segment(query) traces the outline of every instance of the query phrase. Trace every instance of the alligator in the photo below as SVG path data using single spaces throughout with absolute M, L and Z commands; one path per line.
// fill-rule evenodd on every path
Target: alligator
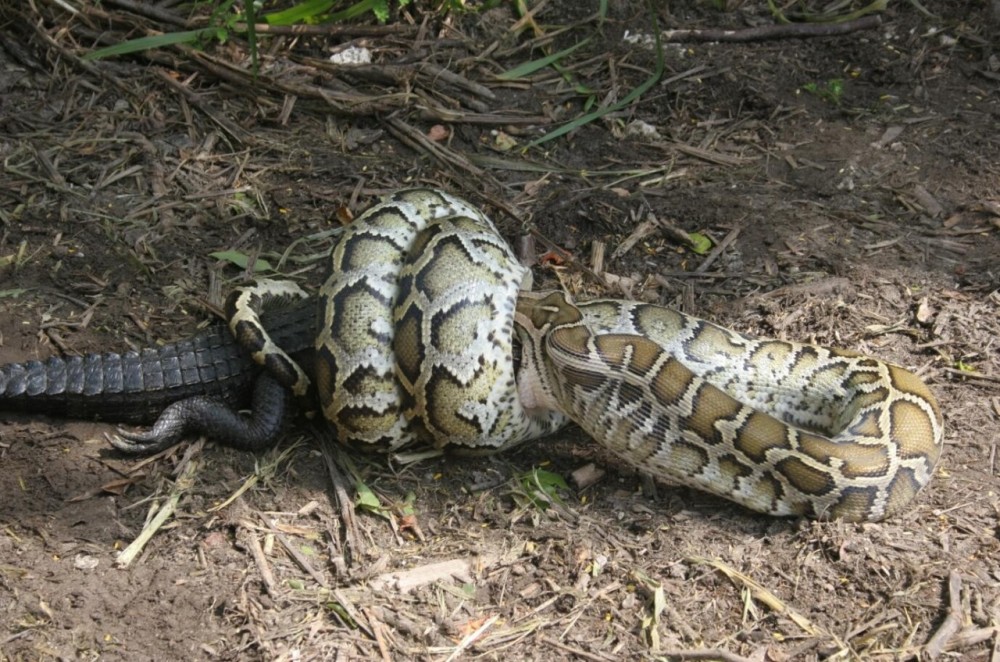
M 154 426 L 145 432 L 124 432 L 111 439 L 114 446 L 127 453 L 153 453 L 173 445 L 186 435 L 203 434 L 225 444 L 250 451 L 273 444 L 281 430 L 288 401 L 288 390 L 262 370 L 223 324 L 217 324 L 190 338 L 140 351 L 95 353 L 78 356 L 53 356 L 43 361 L 34 360 L 0 365 L 0 410 L 22 413 L 38 413 L 57 417 Z M 319 299 L 310 298 L 292 302 L 269 302 L 261 311 L 261 322 L 273 339 L 297 360 L 307 363 L 315 341 Z M 250 416 L 239 415 L 238 408 L 250 407 Z

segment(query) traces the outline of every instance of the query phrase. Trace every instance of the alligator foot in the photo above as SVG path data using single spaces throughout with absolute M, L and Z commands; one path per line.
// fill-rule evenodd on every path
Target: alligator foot
M 194 396 L 171 404 L 162 412 L 151 430 L 144 432 L 131 432 L 119 429 L 119 435 L 110 438 L 112 445 L 117 449 L 130 454 L 149 454 L 161 451 L 178 443 L 185 435 L 202 434 L 230 446 L 244 450 L 258 450 L 276 442 L 282 426 L 287 402 L 287 389 L 265 373 L 261 373 L 255 384 L 250 416 L 244 416 L 232 410 L 224 403 L 212 397 Z

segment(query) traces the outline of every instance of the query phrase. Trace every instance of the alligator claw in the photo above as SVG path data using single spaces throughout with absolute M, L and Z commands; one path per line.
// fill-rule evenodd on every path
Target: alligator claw
M 151 432 L 134 432 L 119 428 L 116 435 L 104 435 L 110 444 L 116 449 L 124 453 L 134 455 L 144 455 L 157 453 L 167 449 L 177 443 L 179 439 L 168 438 L 162 439 L 157 437 Z
M 109 441 L 116 449 L 129 454 L 150 454 L 162 451 L 176 444 L 188 434 L 200 434 L 237 448 L 251 450 L 262 448 L 273 443 L 281 431 L 286 405 L 287 389 L 266 373 L 261 373 L 255 385 L 250 416 L 243 416 L 232 410 L 222 401 L 206 396 L 196 396 L 175 402 L 167 407 L 150 430 L 142 432 L 132 432 L 120 429 L 117 436 L 109 437 Z

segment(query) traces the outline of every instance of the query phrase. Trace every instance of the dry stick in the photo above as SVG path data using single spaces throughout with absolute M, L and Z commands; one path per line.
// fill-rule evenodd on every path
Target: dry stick
M 396 117 L 390 117 L 385 120 L 385 124 L 389 131 L 398 139 L 417 151 L 424 151 L 437 160 L 456 169 L 464 174 L 479 178 L 485 177 L 485 173 L 473 164 L 464 156 L 446 147 L 428 139 L 423 133 Z
M 658 651 L 659 656 L 670 659 L 675 658 L 683 660 L 708 660 L 726 662 L 750 662 L 750 658 L 745 657 L 722 649 L 668 649 Z
M 666 30 L 661 35 L 661 40 L 669 42 L 745 42 L 792 38 L 836 36 L 862 30 L 875 28 L 881 25 L 881 18 L 877 14 L 849 21 L 834 23 L 802 23 L 771 25 L 739 30 L 710 29 L 700 30 Z
M 106 0 L 106 3 L 128 10 L 136 14 L 162 22 L 167 23 L 189 29 L 197 27 L 196 23 L 188 20 L 172 12 L 157 7 L 148 2 L 139 2 L 135 0 Z
M 250 551 L 257 567 L 266 592 L 272 596 L 276 596 L 277 583 L 274 576 L 262 547 L 251 522 L 243 522 L 242 521 L 237 536 Z
M 949 573 L 949 608 L 945 619 L 937 630 L 924 647 L 924 651 L 928 659 L 933 660 L 941 655 L 954 635 L 961 629 L 963 618 L 963 613 L 961 601 L 961 577 L 957 571 L 953 570 Z
M 154 517 L 145 525 L 143 529 L 133 542 L 128 545 L 116 558 L 116 563 L 119 568 L 128 567 L 131 563 L 143 550 L 145 546 L 174 513 L 180 500 L 182 494 L 192 487 L 195 476 L 199 467 L 197 462 L 190 461 L 173 484 L 170 497 L 162 504 Z
M 736 225 L 709 254 L 706 258 L 694 271 L 698 273 L 704 273 L 713 264 L 727 247 L 732 244 L 740 233 L 742 229 L 742 225 Z
M 12 56 L 17 62 L 34 71 L 47 74 L 46 75 L 50 74 L 50 69 L 37 60 L 19 41 L 12 38 L 10 24 L 8 23 L 4 30 L 0 30 L 0 47 Z
M 1000 376 L 996 376 L 989 374 L 962 370 L 948 367 L 944 367 L 943 371 L 953 375 L 972 380 L 982 380 L 988 382 L 1000 383 Z
M 660 147 L 670 148 L 685 154 L 714 164 L 726 166 L 739 166 L 750 162 L 752 160 L 732 156 L 715 151 L 699 148 L 694 146 L 681 143 L 660 145 Z
M 348 616 L 365 635 L 373 639 L 377 638 L 375 627 L 376 620 L 373 620 L 367 609 L 362 612 L 349 598 L 341 589 L 334 588 L 330 593 L 334 600 L 341 606 Z
M 49 46 L 57 51 L 64 58 L 80 69 L 97 78 L 113 85 L 128 98 L 135 98 L 135 90 L 116 77 L 110 74 L 106 70 L 80 58 L 50 36 L 41 25 L 32 23 L 37 36 Z
M 611 657 L 603 654 L 599 654 L 591 653 L 580 648 L 570 645 L 548 636 L 543 636 L 539 638 L 543 643 L 571 654 L 582 659 L 594 662 L 608 662 L 616 658 Z
M 324 576 L 319 573 L 312 565 L 306 556 L 300 552 L 284 534 L 274 528 L 273 524 L 261 516 L 258 517 L 268 530 L 283 547 L 297 565 L 314 579 L 318 584 L 324 588 L 328 588 L 329 584 Z
M 212 57 L 206 53 L 183 48 L 186 55 L 197 62 L 218 78 L 233 83 L 241 89 L 253 89 L 254 86 L 274 92 L 280 92 L 324 101 L 340 114 L 347 116 L 359 116 L 368 117 L 398 109 L 411 101 L 413 95 L 401 93 L 378 96 L 351 94 L 339 92 L 314 85 L 308 85 L 277 80 L 259 76 L 255 79 L 246 71 L 228 62 Z
M 416 104 L 421 119 L 453 123 L 491 125 L 547 125 L 551 123 L 551 118 L 539 115 L 506 115 L 486 112 L 472 113 L 436 106 Z
M 295 61 L 312 68 L 331 72 L 338 77 L 345 75 L 369 81 L 388 82 L 401 86 L 411 86 L 416 74 L 433 83 L 436 79 L 445 84 L 470 93 L 475 96 L 492 100 L 496 98 L 492 90 L 459 74 L 432 63 L 390 64 L 335 64 L 325 60 L 314 58 L 295 58 Z M 433 84 L 428 87 L 438 87 Z
M 444 662 L 451 662 L 459 658 L 464 651 L 484 635 L 483 634 L 494 625 L 496 621 L 500 619 L 500 614 L 495 614 L 488 619 L 474 631 L 468 634 L 461 640 Z
M 162 69 L 156 68 L 155 72 L 161 80 L 185 99 L 191 105 L 215 123 L 233 139 L 241 144 L 254 144 L 255 140 L 253 134 L 244 129 L 216 111 L 203 102 L 201 96 L 186 85 L 174 79 Z
M 328 430 L 321 430 L 319 426 L 313 425 L 312 430 L 313 434 L 320 444 L 324 460 L 333 485 L 337 503 L 340 508 L 340 518 L 345 535 L 348 550 L 353 560 L 358 560 L 362 558 L 362 543 L 355 516 L 353 499 L 349 496 L 346 480 L 337 465 L 335 454 L 342 452 L 331 437 L 332 433 Z
M 227 61 L 217 59 L 205 53 L 180 45 L 179 49 L 218 78 L 243 88 L 252 84 L 271 91 L 300 97 L 325 101 L 341 115 L 368 117 L 411 106 L 413 102 L 413 94 L 398 93 L 375 96 L 337 91 L 319 86 L 268 78 L 259 74 L 254 80 L 249 73 Z M 540 117 L 529 117 L 521 118 L 481 113 L 468 115 L 440 108 L 426 108 L 418 105 L 421 109 L 439 116 L 442 121 L 482 124 L 531 123 L 547 123 L 548 119 Z M 414 71 L 412 67 L 389 67 L 372 65 L 353 68 L 352 73 L 369 77 L 377 75 L 397 83 L 409 77 Z M 458 87 L 480 95 L 485 91 L 491 94 L 488 89 L 451 72 L 446 75 L 442 69 L 424 65 L 419 71 L 427 76 L 437 76 Z M 222 123 L 218 117 L 209 113 L 198 101 L 197 96 L 164 74 L 164 80 L 186 95 L 188 101 L 210 116 L 214 121 Z M 225 130 L 231 133 L 235 130 L 232 126 L 222 125 Z M 247 142 L 247 135 L 236 135 L 237 139 Z M 346 67 L 334 67 L 335 72 L 343 73 Z M 326 69 L 322 63 L 314 63 L 313 67 Z
M 162 159 L 155 146 L 144 134 L 136 132 L 121 132 L 120 137 L 131 139 L 138 143 L 143 151 L 151 170 L 150 187 L 153 200 L 158 201 L 167 199 L 169 191 L 166 182 L 166 175 Z M 174 211 L 167 206 L 158 209 L 161 224 L 166 227 L 172 227 L 175 222 Z
M 948 644 L 947 648 L 951 651 L 956 651 L 976 645 L 995 637 L 1000 637 L 1000 628 L 996 627 L 984 627 L 980 628 L 967 628 L 954 635 Z
M 379 649 L 381 655 L 384 662 L 391 662 L 393 658 L 390 653 L 383 631 L 383 624 L 373 614 L 371 609 L 367 608 L 363 608 L 363 612 L 371 626 L 371 629 Z M 354 622 L 358 622 L 356 618 Z
M 423 73 L 433 78 L 438 78 L 447 83 L 471 93 L 477 96 L 491 100 L 496 100 L 496 95 L 490 88 L 470 80 L 458 74 L 433 63 L 425 62 L 420 65 L 419 70 Z
M 254 32 L 259 34 L 323 36 L 362 37 L 375 37 L 393 35 L 408 36 L 417 32 L 417 26 L 399 24 L 389 25 L 302 25 L 280 26 L 259 23 L 254 25 Z M 238 32 L 248 32 L 248 24 L 240 22 L 234 25 L 233 29 Z

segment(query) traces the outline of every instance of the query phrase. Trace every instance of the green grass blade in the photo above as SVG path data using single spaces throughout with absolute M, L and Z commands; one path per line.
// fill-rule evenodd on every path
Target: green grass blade
M 256 79 L 259 69 L 259 55 L 256 28 L 256 23 L 257 17 L 255 3 L 252 1 L 245 4 L 245 13 L 246 33 L 251 60 L 252 73 Z
M 366 12 L 371 11 L 377 15 L 377 8 L 386 0 L 362 0 L 344 10 L 328 16 L 327 22 L 339 22 L 352 19 L 362 15 Z
M 195 30 L 170 33 L 145 37 L 127 41 L 88 53 L 83 56 L 84 61 L 104 58 L 167 46 L 180 43 L 192 43 L 204 37 L 215 36 L 219 29 L 214 27 Z
M 590 41 L 589 37 L 572 46 L 545 57 L 527 62 L 500 74 L 497 77 L 502 80 L 512 80 L 527 76 L 554 63 L 573 52 Z
M 314 18 L 327 12 L 334 4 L 335 0 L 307 0 L 284 10 L 268 14 L 263 17 L 266 22 L 270 25 L 283 26 L 295 25 Z
M 340 22 L 358 17 L 370 11 L 378 15 L 378 9 L 387 9 L 386 0 L 362 0 L 341 11 L 331 14 L 326 14 L 335 3 L 335 0 L 307 0 L 288 9 L 265 15 L 264 20 L 271 25 L 293 25 L 318 20 L 321 16 L 324 23 Z
M 611 105 L 586 114 L 575 119 L 546 134 L 538 139 L 527 145 L 525 149 L 537 146 L 562 136 L 603 116 L 621 109 L 646 92 L 661 79 L 664 69 L 664 57 L 663 48 L 655 12 L 649 1 L 648 3 L 655 37 L 656 55 L 656 68 L 651 76 L 617 103 Z

